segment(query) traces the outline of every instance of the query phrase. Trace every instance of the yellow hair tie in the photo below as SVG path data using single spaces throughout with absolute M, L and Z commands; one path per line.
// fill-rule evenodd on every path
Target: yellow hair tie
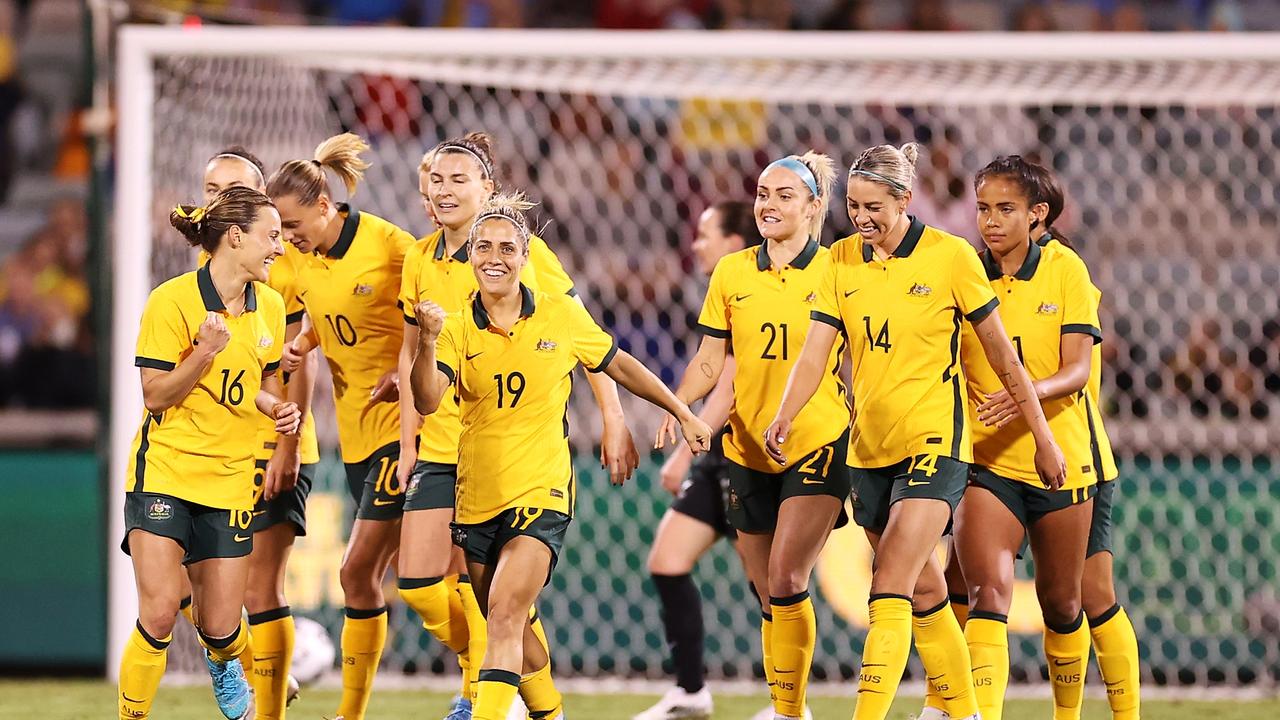
M 175 208 L 176 214 L 180 217 L 190 220 L 193 224 L 198 223 L 202 220 L 205 215 L 205 207 L 196 207 L 188 214 L 180 205 Z

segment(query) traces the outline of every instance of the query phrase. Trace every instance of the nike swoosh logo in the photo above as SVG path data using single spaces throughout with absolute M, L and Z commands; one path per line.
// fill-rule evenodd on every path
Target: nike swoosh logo
M 393 500 L 386 500 L 374 499 L 374 505 L 379 507 L 384 506 L 392 505 L 397 501 Z
M 122 693 L 122 696 L 125 701 L 133 703 L 141 703 L 145 701 L 143 700 L 130 698 L 125 694 Z
M 253 513 L 253 517 L 257 517 L 262 515 L 266 513 L 266 511 L 254 511 Z
M 992 667 L 992 665 L 988 664 L 989 665 L 977 666 L 976 666 L 972 668 L 972 672 L 976 672 L 980 670 Z
M 1078 664 L 1079 660 L 1074 660 L 1060 661 L 1054 658 L 1054 665 L 1057 667 L 1061 667 L 1074 664 Z
M 854 289 L 856 290 L 847 291 L 844 293 L 844 297 L 847 298 L 856 293 L 861 289 Z
M 793 674 L 797 671 L 791 670 L 784 670 L 775 668 L 775 674 Z
M 1108 682 L 1103 681 L 1105 682 L 1103 683 L 1108 687 L 1110 687 L 1121 684 L 1125 681 L 1121 680 L 1120 681 Z
M 931 481 L 920 481 L 908 480 L 907 486 L 911 487 L 929 485 Z
M 933 681 L 941 678 L 945 676 L 945 674 L 938 674 L 940 675 L 932 676 L 928 676 L 927 680 Z
M 821 480 L 812 479 L 806 478 L 802 478 L 802 484 L 809 485 L 821 485 L 825 483 Z
M 735 296 L 735 302 L 740 302 L 752 296 L 751 294 L 742 295 L 740 294 Z
M 252 536 L 243 536 L 236 534 L 233 538 L 235 542 L 240 543 L 250 540 Z
M 483 351 L 481 352 L 469 355 L 466 356 L 466 361 L 470 361 L 482 354 L 483 354 Z
M 885 664 L 879 664 L 865 663 L 861 666 L 864 668 L 875 667 L 884 667 L 887 665 Z

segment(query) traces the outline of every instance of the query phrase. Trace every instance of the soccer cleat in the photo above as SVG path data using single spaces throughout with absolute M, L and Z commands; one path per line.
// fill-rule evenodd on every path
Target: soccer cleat
M 243 720 L 253 718 L 255 710 L 253 693 L 245 677 L 241 663 L 237 658 L 224 662 L 216 661 L 206 653 L 206 660 L 211 678 L 214 696 L 221 712 L 229 720 Z
M 950 720 L 950 716 L 946 711 L 931 707 L 924 707 L 919 715 L 911 716 L 912 720 Z
M 713 701 L 709 689 L 705 686 L 696 693 L 690 693 L 678 686 L 671 689 L 653 706 L 635 716 L 632 720 L 709 720 L 713 710 Z
M 517 695 L 514 699 L 507 715 L 507 720 L 528 720 L 528 710 L 521 697 Z
M 296 678 L 292 675 L 288 675 L 288 679 L 286 697 L 286 707 L 292 704 L 300 695 L 300 685 Z
M 444 720 L 471 720 L 472 716 L 472 706 L 470 700 L 459 695 L 453 699 L 449 713 L 445 716 Z

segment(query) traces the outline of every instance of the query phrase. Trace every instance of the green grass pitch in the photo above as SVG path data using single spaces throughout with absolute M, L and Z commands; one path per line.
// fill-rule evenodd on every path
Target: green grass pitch
M 44 718 L 62 720 L 114 718 L 115 687 L 105 682 L 80 680 L 0 681 L 0 718 Z M 1143 704 L 1144 718 L 1212 718 L 1216 720 L 1246 720 L 1280 716 L 1280 700 L 1254 701 L 1148 701 Z M 375 691 L 368 713 L 369 720 L 427 719 L 442 717 L 449 699 L 445 694 L 400 690 Z M 568 720 L 628 720 L 656 699 L 649 695 L 570 695 L 565 702 Z M 156 720 L 210 720 L 219 716 L 207 687 L 166 687 L 161 690 L 152 714 Z M 312 720 L 330 716 L 337 706 L 337 690 L 307 690 L 289 710 L 289 717 Z M 764 697 L 724 696 L 717 698 L 715 720 L 745 720 L 765 705 Z M 811 702 L 815 720 L 845 720 L 852 716 L 853 697 L 817 697 Z M 1040 720 L 1051 715 L 1048 699 L 1008 701 L 1004 715 L 1007 720 Z M 905 697 L 898 702 L 890 716 L 891 720 L 904 720 L 921 707 L 919 697 Z M 1111 717 L 1104 701 L 1089 700 L 1083 714 L 1084 720 L 1107 720 Z

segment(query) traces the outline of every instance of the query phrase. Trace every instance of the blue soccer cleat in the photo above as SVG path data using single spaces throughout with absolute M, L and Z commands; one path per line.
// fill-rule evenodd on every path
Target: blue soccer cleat
M 255 711 L 253 693 L 245 677 L 242 665 L 238 659 L 222 662 L 215 660 L 206 653 L 206 660 L 210 674 L 215 699 L 223 715 L 229 720 L 252 720 Z

